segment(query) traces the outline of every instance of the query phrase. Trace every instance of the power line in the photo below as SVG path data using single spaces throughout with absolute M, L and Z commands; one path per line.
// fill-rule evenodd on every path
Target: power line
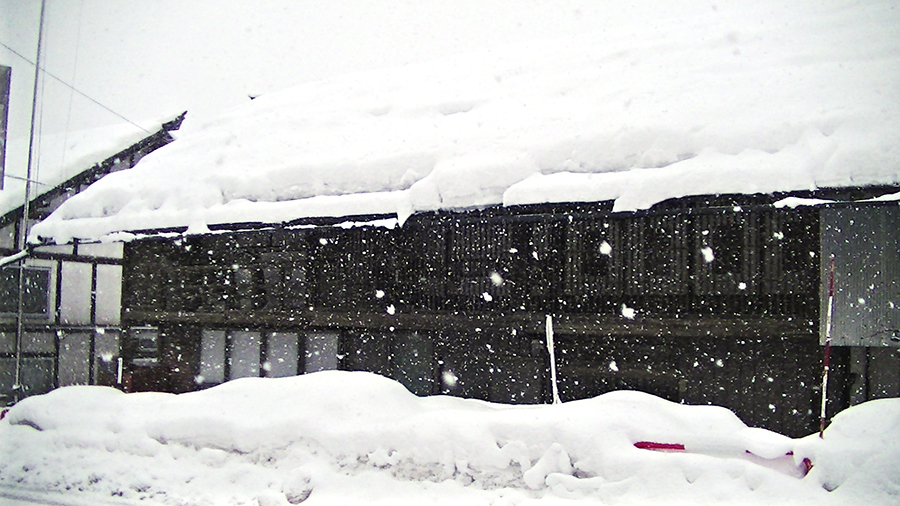
M 41 67 L 40 71 L 67 87 L 76 93 L 89 100 L 109 112 L 149 134 L 153 133 L 148 130 L 115 111 L 79 90 L 62 79 L 49 72 L 45 68 Z M 33 66 L 36 64 L 12 48 L 4 43 L 0 42 L 2 46 L 20 58 Z
M 79 52 L 84 2 L 82 0 L 79 4 L 79 18 L 77 24 L 77 32 L 75 46 L 72 78 L 73 82 L 76 81 L 76 74 L 78 67 L 78 58 Z M 69 103 L 66 118 L 66 123 L 64 139 L 64 146 L 68 145 L 68 138 L 70 131 L 71 118 L 74 101 L 72 99 L 73 90 L 70 89 Z M 65 166 L 66 157 L 68 153 L 68 150 L 63 150 L 61 166 Z
M 24 177 L 16 176 L 9 174 L 5 174 L 5 177 L 8 178 L 27 182 L 28 181 L 29 181 L 28 179 Z M 51 186 L 50 184 L 32 179 L 30 181 L 33 184 L 38 184 L 44 186 Z

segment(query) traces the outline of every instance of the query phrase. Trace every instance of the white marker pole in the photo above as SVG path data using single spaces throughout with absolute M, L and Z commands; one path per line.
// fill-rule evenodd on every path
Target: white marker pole
M 831 257 L 829 275 L 828 296 L 826 314 L 825 337 L 825 346 L 823 363 L 824 367 L 822 385 L 821 389 L 822 393 L 820 419 L 820 426 L 819 437 L 823 438 L 824 431 L 826 422 L 827 390 L 828 379 L 830 370 L 830 354 L 832 327 L 833 304 L 834 294 L 835 262 L 833 253 Z
M 561 402 L 558 391 L 557 378 L 557 373 L 555 356 L 552 315 L 546 315 L 546 338 L 550 359 L 551 376 L 553 400 L 553 404 L 561 404 Z

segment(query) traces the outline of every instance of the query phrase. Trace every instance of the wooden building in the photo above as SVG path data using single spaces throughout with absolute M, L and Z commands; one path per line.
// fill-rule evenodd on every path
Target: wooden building
M 678 199 L 635 213 L 612 213 L 610 204 L 551 205 L 415 214 L 402 227 L 380 215 L 341 220 L 310 219 L 276 225 L 242 224 L 220 226 L 207 235 L 182 235 L 183 230 L 159 231 L 124 245 L 121 326 L 128 329 L 121 346 L 127 389 L 184 392 L 243 377 L 279 377 L 326 369 L 367 370 L 395 378 L 419 395 L 448 394 L 499 402 L 539 403 L 551 400 L 550 363 L 544 335 L 548 314 L 554 323 L 560 394 L 564 402 L 619 389 L 642 390 L 680 403 L 721 405 L 734 410 L 746 423 L 801 437 L 817 429 L 822 369 L 822 283 L 825 256 L 831 256 L 836 241 L 856 241 L 850 230 L 835 232 L 834 216 L 851 207 L 868 209 L 884 227 L 900 230 L 897 202 L 778 207 L 772 203 L 788 195 L 734 195 Z M 859 382 L 871 376 L 860 364 L 860 342 L 833 348 L 829 412 L 834 413 L 854 402 L 897 393 L 871 388 L 860 394 Z M 794 193 L 851 202 L 899 190 L 895 187 Z M 893 349 L 880 353 L 886 384 L 900 386 L 900 373 L 891 377 L 890 368 L 900 364 Z M 900 271 L 879 270 L 880 281 L 897 290 Z M 869 249 L 899 265 L 897 248 L 885 252 L 876 244 Z M 883 297 L 884 305 L 900 303 L 900 293 Z M 836 254 L 852 258 L 855 249 L 846 247 Z
M 18 290 L 19 262 L 10 263 L 0 268 L 0 406 L 12 402 L 15 398 L 44 393 L 60 386 L 80 384 L 110 383 L 115 381 L 122 329 L 120 325 L 123 245 L 119 243 L 33 246 L 24 262 L 25 282 L 23 332 L 21 343 L 17 338 Z M 34 198 L 30 201 L 28 227 L 46 217 L 66 200 L 109 173 L 131 168 L 144 156 L 173 140 L 169 132 L 179 128 L 184 117 L 183 113 L 146 137 Z M 16 253 L 24 206 L 19 206 L 0 217 L 0 256 L 5 257 Z M 17 362 L 20 369 L 18 389 L 15 382 Z

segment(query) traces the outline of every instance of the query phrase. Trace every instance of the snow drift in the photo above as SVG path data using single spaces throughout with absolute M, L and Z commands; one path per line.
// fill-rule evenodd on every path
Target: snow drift
M 893 435 L 900 420 L 900 400 L 876 401 L 851 409 L 837 417 L 821 441 L 816 434 L 800 441 L 744 425 L 732 412 L 719 407 L 678 405 L 646 394 L 624 391 L 560 405 L 512 406 L 441 396 L 417 398 L 393 380 L 362 372 L 322 372 L 290 378 L 236 380 L 208 390 L 178 395 L 155 393 L 127 394 L 104 387 L 69 387 L 27 399 L 14 406 L 0 425 L 0 495 L 25 496 L 36 491 L 65 493 L 67 498 L 109 498 L 154 504 L 312 504 L 526 504 L 533 500 L 579 499 L 593 504 L 698 504 L 884 504 L 900 498 L 900 446 Z M 682 453 L 653 452 L 634 447 L 640 441 L 683 442 L 689 450 Z M 809 457 L 816 465 L 805 478 L 790 470 Z
M 395 213 L 401 220 L 418 211 L 554 202 L 614 200 L 616 211 L 643 209 L 668 198 L 699 194 L 768 192 L 900 182 L 900 11 L 894 2 L 831 2 L 745 2 L 647 2 L 634 6 L 609 5 L 609 13 L 593 34 L 502 48 L 421 65 L 346 75 L 263 96 L 206 125 L 178 134 L 179 140 L 145 158 L 131 171 L 110 175 L 64 205 L 32 231 L 32 239 L 97 238 L 114 232 L 183 226 L 202 231 L 209 224 L 252 222 L 278 223 L 304 217 Z

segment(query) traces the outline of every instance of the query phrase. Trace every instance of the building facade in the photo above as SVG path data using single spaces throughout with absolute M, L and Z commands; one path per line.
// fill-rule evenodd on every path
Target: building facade
M 318 220 L 189 236 L 152 237 L 127 243 L 123 251 L 122 326 L 128 329 L 121 347 L 125 366 L 124 389 L 186 392 L 242 377 L 281 377 L 327 369 L 367 370 L 395 378 L 417 395 L 448 394 L 499 402 L 539 403 L 551 400 L 549 356 L 545 340 L 547 316 L 552 318 L 560 395 L 565 402 L 619 389 L 642 390 L 679 403 L 723 405 L 735 411 L 746 423 L 801 437 L 817 429 L 822 371 L 821 335 L 823 258 L 835 238 L 830 207 L 780 208 L 770 205 L 774 198 L 736 196 L 686 199 L 664 203 L 645 213 L 614 213 L 604 204 L 418 214 L 399 227 L 385 227 L 374 217 L 367 223 L 330 223 Z M 833 347 L 829 412 L 834 413 L 857 401 L 893 394 L 900 377 L 889 375 L 897 356 L 873 346 L 864 354 L 882 353 L 886 389 L 871 388 L 860 396 L 860 346 Z M 868 206 L 899 230 L 895 203 Z
M 121 301 L 123 245 L 119 243 L 102 244 L 76 244 L 33 247 L 22 262 L 25 275 L 22 340 L 17 339 L 18 330 L 19 262 L 0 267 L 0 405 L 6 405 L 20 398 L 47 392 L 61 386 L 84 384 L 114 384 L 118 376 L 121 334 Z M 179 128 L 184 117 L 183 113 L 145 138 L 36 197 L 30 202 L 28 227 L 46 217 L 68 198 L 109 173 L 131 168 L 145 155 L 172 141 L 169 132 Z M 0 257 L 16 254 L 24 206 L 0 216 Z

